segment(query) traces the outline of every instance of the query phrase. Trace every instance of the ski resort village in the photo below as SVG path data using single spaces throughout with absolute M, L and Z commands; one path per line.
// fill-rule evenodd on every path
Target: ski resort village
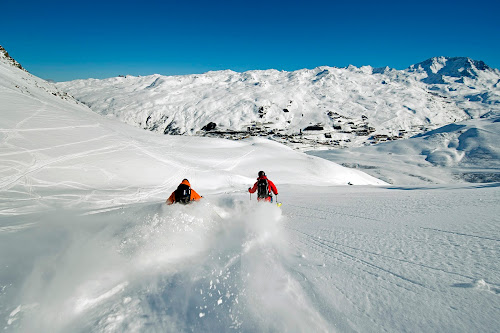
M 209 71 L 203 74 L 134 76 L 126 74 L 104 79 L 89 78 L 59 82 L 48 81 L 34 75 L 0 46 L 0 331 L 5 332 L 358 332 L 500 332 L 500 71 L 477 58 L 439 56 L 399 69 L 366 66 L 328 67 L 294 70 Z

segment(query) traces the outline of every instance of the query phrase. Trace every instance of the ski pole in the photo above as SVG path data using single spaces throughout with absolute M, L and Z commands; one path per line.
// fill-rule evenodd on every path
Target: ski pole
M 250 202 L 251 200 L 251 194 L 253 193 L 249 192 L 250 198 Z M 249 189 L 250 191 L 250 188 Z

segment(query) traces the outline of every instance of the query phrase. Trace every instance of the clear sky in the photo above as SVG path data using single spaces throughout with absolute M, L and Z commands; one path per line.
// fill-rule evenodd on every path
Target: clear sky
M 42 78 L 63 81 L 84 78 L 104 78 L 127 74 L 136 75 L 162 74 L 166 75 L 200 73 L 212 70 L 230 69 L 237 71 L 271 68 L 288 71 L 325 65 L 343 67 L 348 65 L 381 67 L 386 66 L 401 69 L 435 56 L 465 56 L 484 61 L 492 67 L 500 68 L 500 1 L 487 0 L 467 1 L 432 0 L 414 1 L 374 1 L 356 0 L 346 1 L 294 0 L 286 1 L 264 0 L 184 1 L 123 0 L 117 1 L 73 0 L 0 0 L 0 44 L 31 73 Z

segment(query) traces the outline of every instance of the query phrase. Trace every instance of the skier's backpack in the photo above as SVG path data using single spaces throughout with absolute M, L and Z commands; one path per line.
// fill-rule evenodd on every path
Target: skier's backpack
M 191 194 L 191 190 L 189 186 L 184 184 L 180 184 L 176 190 L 175 193 L 175 202 L 183 204 L 188 204 L 190 201 Z
M 263 178 L 258 180 L 257 188 L 257 192 L 258 198 L 266 199 L 266 198 L 270 197 L 270 194 L 269 187 L 267 179 Z

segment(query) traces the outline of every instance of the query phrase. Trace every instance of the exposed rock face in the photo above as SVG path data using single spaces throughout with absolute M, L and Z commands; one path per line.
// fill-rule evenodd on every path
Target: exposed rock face
M 4 59 L 13 66 L 14 66 L 22 70 L 26 71 L 21 65 L 20 63 L 19 63 L 9 55 L 7 51 L 0 45 L 0 59 Z

